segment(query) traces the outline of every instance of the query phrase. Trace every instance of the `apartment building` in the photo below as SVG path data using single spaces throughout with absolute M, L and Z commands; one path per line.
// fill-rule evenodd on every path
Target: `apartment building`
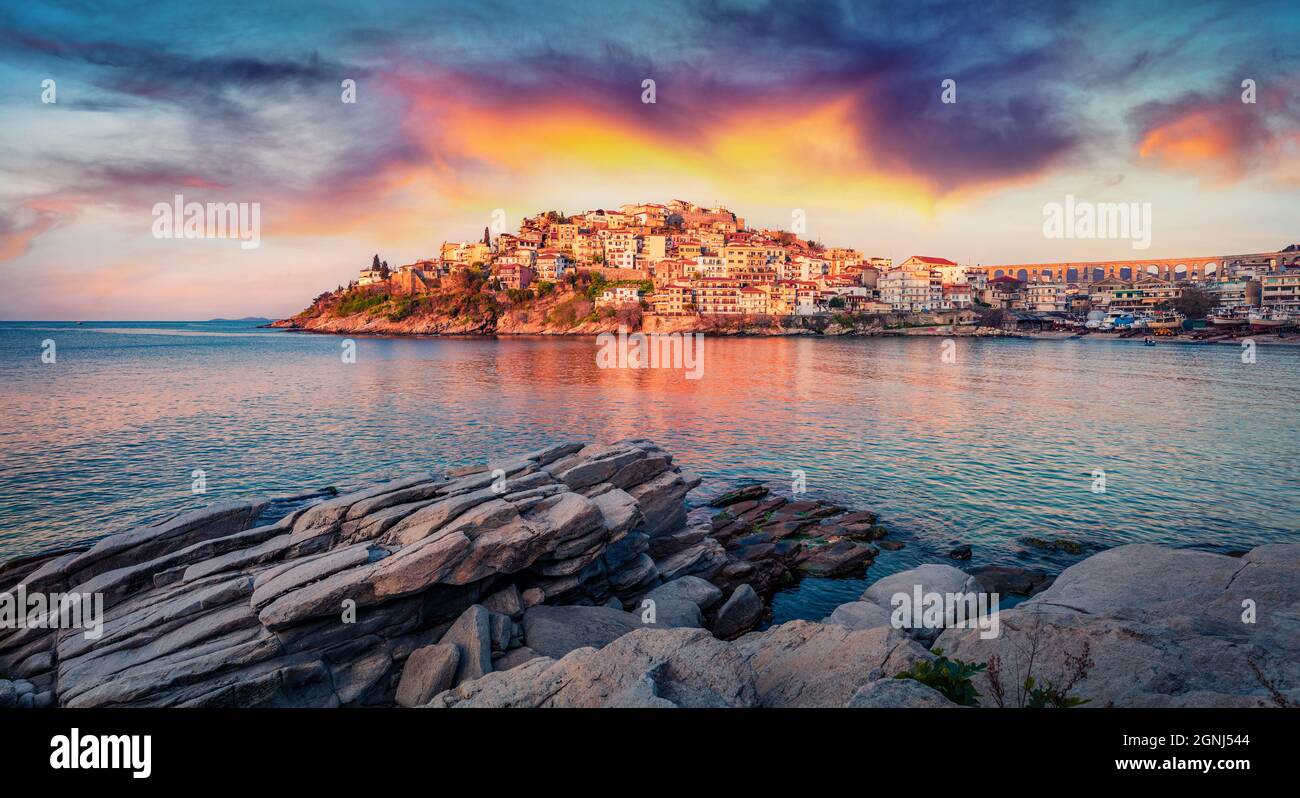
M 1300 310 L 1300 270 L 1265 274 L 1260 279 L 1261 302 L 1265 306 L 1276 307 L 1291 310 Z
M 704 278 L 693 281 L 693 302 L 700 315 L 732 315 L 741 314 L 739 292 L 744 286 L 738 281 L 725 278 Z

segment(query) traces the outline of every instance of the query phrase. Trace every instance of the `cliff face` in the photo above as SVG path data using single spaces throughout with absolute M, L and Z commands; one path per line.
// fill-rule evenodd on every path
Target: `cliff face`
M 502 462 L 444 475 L 418 474 L 303 507 L 272 523 L 254 526 L 266 502 L 227 502 L 99 541 L 89 548 L 0 566 L 0 591 L 22 583 L 29 594 L 76 593 L 100 596 L 102 631 L 98 638 L 75 629 L 30 628 L 0 631 L 0 667 L 63 706 L 327 706 L 392 703 L 406 657 L 450 635 L 464 643 L 458 681 L 492 671 L 491 655 L 521 647 L 524 604 L 597 604 L 642 593 L 660 583 L 659 569 L 646 552 L 650 535 L 679 529 L 687 522 L 683 497 L 697 482 L 673 464 L 671 456 L 646 440 L 608 446 L 557 445 Z M 451 623 L 480 601 L 491 609 L 472 612 L 473 629 L 459 629 Z M 478 636 L 477 620 L 486 624 L 487 637 Z

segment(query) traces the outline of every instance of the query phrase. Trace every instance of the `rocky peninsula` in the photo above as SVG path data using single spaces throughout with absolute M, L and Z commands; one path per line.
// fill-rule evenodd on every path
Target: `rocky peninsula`
M 654 442 L 631 440 L 610 444 L 562 443 L 501 462 L 439 474 L 422 473 L 335 496 L 318 496 L 277 518 L 266 500 L 228 501 L 76 548 L 0 564 L 0 593 L 93 594 L 103 599 L 102 636 L 39 624 L 0 629 L 0 706 L 127 707 L 401 706 L 406 707 L 714 707 L 1165 706 L 1288 706 L 1300 701 L 1300 544 L 1264 545 L 1236 557 L 1134 544 L 1093 554 L 1049 581 L 1007 569 L 965 570 L 934 563 L 886 577 L 821 621 L 794 621 L 760 630 L 770 595 L 804 575 L 861 575 L 889 537 L 872 514 L 821 502 L 774 496 L 762 485 L 745 484 L 688 513 L 686 495 L 700 483 Z M 890 596 L 911 592 L 1034 594 L 999 615 L 1000 635 L 947 622 L 902 628 L 891 621 Z M 956 662 L 975 698 L 934 675 Z

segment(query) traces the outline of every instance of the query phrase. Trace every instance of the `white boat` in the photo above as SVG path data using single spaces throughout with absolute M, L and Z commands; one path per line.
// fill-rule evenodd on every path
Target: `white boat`
M 1177 312 L 1158 312 L 1147 325 L 1148 328 L 1154 330 L 1177 330 L 1181 328 L 1186 317 L 1182 314 Z
M 1250 311 L 1248 319 L 1251 330 L 1271 330 L 1296 324 L 1296 320 L 1283 310 L 1261 308 Z
M 1209 318 L 1209 323 L 1214 326 L 1223 327 L 1236 327 L 1246 325 L 1249 321 L 1249 307 L 1238 307 L 1234 308 L 1219 308 Z

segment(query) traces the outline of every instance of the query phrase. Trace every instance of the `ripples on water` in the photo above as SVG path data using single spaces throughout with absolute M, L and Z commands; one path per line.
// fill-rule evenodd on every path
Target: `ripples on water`
M 741 476 L 788 482 L 794 469 L 804 470 L 812 492 L 876 511 L 908 549 L 880 558 L 870 578 L 932 558 L 956 539 L 975 544 L 974 565 L 1000 562 L 1061 567 L 1016 543 L 1024 535 L 1070 537 L 1107 546 L 1141 541 L 1231 549 L 1296 538 L 1300 466 L 1295 418 L 1300 351 L 1292 347 L 1259 347 L 1257 364 L 1244 365 L 1233 346 L 1142 345 L 1135 341 L 956 340 L 957 364 L 941 363 L 939 339 L 706 339 L 704 378 L 693 382 L 678 371 L 600 370 L 592 339 L 356 339 L 357 363 L 341 363 L 339 337 L 265 331 L 240 323 L 162 324 L 96 322 L 82 327 L 62 323 L 0 324 L 0 397 L 0 558 L 95 538 L 224 497 L 283 494 L 483 461 L 569 439 L 653 438 L 705 479 L 703 495 Z M 862 582 L 814 580 L 781 599 L 776 612 L 811 617 L 861 593 Z M 40 364 L 41 340 L 57 341 L 58 364 Z M 191 495 L 191 471 L 205 470 L 208 493 Z M 1092 493 L 1092 471 L 1105 470 L 1106 493 Z

